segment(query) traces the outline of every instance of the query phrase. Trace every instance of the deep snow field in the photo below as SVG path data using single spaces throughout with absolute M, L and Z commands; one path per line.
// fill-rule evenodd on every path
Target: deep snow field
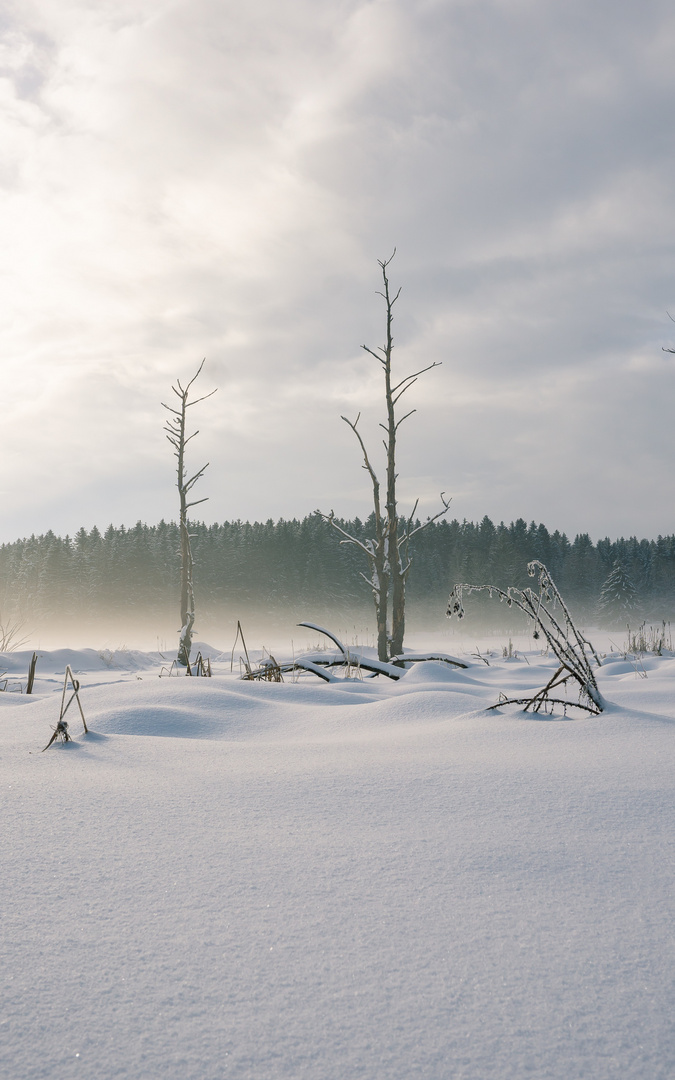
M 155 1080 L 344 1080 L 606 1080 L 671 1080 L 675 1071 L 675 657 L 607 658 L 598 679 L 610 707 L 600 718 L 533 717 L 514 708 L 485 713 L 500 693 L 541 686 L 555 662 L 532 651 L 523 659 L 502 659 L 500 648 L 487 665 L 474 658 L 466 671 L 433 662 L 415 665 L 397 684 L 381 677 L 327 685 L 310 676 L 282 684 L 244 683 L 230 673 L 229 657 L 214 664 L 214 678 L 157 678 L 163 661 L 156 653 L 41 652 L 34 696 L 12 693 L 14 674 L 25 682 L 30 651 L 0 657 L 11 681 L 0 697 L 0 788 L 2 800 L 0 1075 L 9 1080 Z M 67 714 L 74 741 L 42 752 L 58 717 L 65 663 L 77 670 L 90 736 L 84 736 L 75 703 Z

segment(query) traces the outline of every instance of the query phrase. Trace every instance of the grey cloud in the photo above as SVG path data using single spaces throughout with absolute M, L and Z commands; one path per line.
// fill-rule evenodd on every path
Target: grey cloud
M 225 4 L 205 1 L 149 6 L 137 1 L 84 8 L 66 1 L 58 8 L 37 2 L 11 33 L 47 45 L 29 54 L 36 114 L 23 112 L 9 80 L 3 121 L 13 182 L 2 207 L 8 240 L 0 259 L 6 301 L 1 330 L 10 452 L 33 477 L 28 499 L 16 472 L 8 479 L 4 537 L 56 526 L 54 507 L 71 532 L 83 521 L 132 520 L 172 514 L 171 461 L 162 457 L 160 400 L 177 374 L 186 374 L 206 355 L 205 377 L 222 385 L 203 430 L 213 518 L 299 515 L 328 503 L 341 513 L 367 513 L 368 495 L 341 412 L 360 409 L 376 441 L 379 385 L 358 345 L 379 343 L 383 333 L 376 260 L 399 246 L 391 277 L 404 286 L 396 319 L 397 362 L 404 368 L 439 359 L 444 366 L 418 385 L 401 464 L 405 496 L 454 490 L 453 512 L 462 517 L 536 517 L 560 528 L 601 533 L 672 531 L 671 439 L 667 413 L 672 370 L 659 348 L 675 336 L 664 311 L 675 306 L 672 93 L 675 19 L 666 3 L 392 2 Z M 81 486 L 71 481 L 86 458 Z M 92 385 L 107 388 L 92 405 Z

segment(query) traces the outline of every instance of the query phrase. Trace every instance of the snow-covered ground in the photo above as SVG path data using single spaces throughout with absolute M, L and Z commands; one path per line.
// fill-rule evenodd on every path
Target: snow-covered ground
M 160 1080 L 344 1080 L 523 1080 L 670 1080 L 675 1074 L 675 658 L 608 659 L 598 677 L 611 708 L 599 718 L 531 717 L 515 709 L 485 713 L 501 692 L 540 687 L 554 662 L 531 651 L 526 659 L 502 659 L 500 648 L 487 665 L 476 659 L 466 671 L 431 663 L 416 665 L 397 683 L 381 678 L 327 685 L 309 676 L 298 683 L 256 684 L 238 682 L 225 661 L 214 663 L 214 679 L 157 678 L 163 661 L 157 654 L 62 652 L 40 654 L 33 697 L 10 692 L 27 670 L 30 652 L 2 657 L 11 682 L 0 696 L 0 761 L 2 808 L 0 1075 L 12 1080 Z M 74 741 L 42 752 L 58 716 L 65 663 L 77 670 L 90 736 L 84 736 L 75 704 L 68 714 Z

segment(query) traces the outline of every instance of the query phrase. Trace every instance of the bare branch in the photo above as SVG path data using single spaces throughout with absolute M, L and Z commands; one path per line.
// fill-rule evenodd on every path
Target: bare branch
M 429 517 L 422 523 L 410 532 L 408 538 L 409 539 L 418 533 L 422 531 L 439 518 L 445 515 L 449 510 L 452 499 L 445 499 L 443 491 L 440 495 L 441 500 L 443 504 L 443 508 L 434 515 Z
M 417 379 L 422 374 L 438 366 L 441 366 L 441 362 L 436 362 L 435 362 L 416 372 L 412 373 L 404 378 L 396 385 L 392 387 L 392 394 L 395 394 L 400 387 L 406 382 L 413 379 Z
M 328 523 L 332 525 L 340 535 L 346 538 L 340 542 L 352 544 L 361 549 L 370 559 L 374 559 L 374 554 L 363 542 L 352 536 L 343 529 L 335 520 L 334 511 L 331 510 L 330 514 L 326 514 L 319 510 L 316 510 L 315 513 Z
M 395 406 L 406 391 L 412 386 L 416 383 L 417 379 L 413 379 L 410 383 L 405 386 L 392 400 L 393 406 Z
M 435 362 L 418 372 L 409 375 L 393 388 L 391 392 L 394 406 L 398 402 L 405 392 L 415 384 L 420 375 L 442 364 Z
M 394 258 L 396 254 L 397 248 L 395 246 L 390 257 L 385 260 L 377 260 L 379 265 L 384 272 L 388 266 Z
M 402 417 L 396 422 L 394 430 L 397 431 L 401 424 L 414 413 L 418 410 L 412 409 L 406 414 Z
M 381 296 L 387 303 L 389 307 L 393 307 L 393 305 L 399 297 L 402 290 L 400 286 L 396 294 L 393 298 L 388 297 L 388 295 L 376 289 L 376 294 Z
M 204 357 L 195 374 L 192 378 L 188 383 L 186 387 L 185 392 L 187 393 L 192 385 L 196 380 L 200 374 L 202 370 L 205 363 L 205 359 Z
M 217 387 L 209 393 L 193 401 L 186 401 L 186 407 L 191 407 L 213 396 L 217 392 L 218 388 Z
M 205 471 L 209 464 L 208 462 L 206 465 L 195 474 L 193 476 L 190 480 L 186 481 L 184 485 L 184 489 L 186 493 L 191 489 L 194 485 L 203 475 Z
M 358 441 L 362 451 L 365 463 L 364 468 L 368 471 L 374 485 L 379 493 L 379 482 L 370 462 L 365 445 L 359 431 L 357 429 L 357 425 L 360 417 L 360 413 L 356 421 L 353 423 L 342 414 L 341 418 L 353 431 Z
M 374 357 L 380 363 L 384 366 L 386 365 L 386 356 L 384 357 L 381 356 L 371 348 L 365 345 L 361 345 L 362 349 Z
M 449 510 L 451 499 L 446 500 L 442 491 L 440 497 L 444 507 L 434 515 L 429 517 L 422 523 L 413 529 L 412 524 L 419 500 L 416 500 L 405 527 L 403 536 L 397 541 L 397 548 L 399 553 L 400 567 L 400 574 L 405 579 L 408 574 L 412 564 L 412 560 L 408 554 L 408 547 L 410 539 L 415 535 L 422 531 L 439 518 L 445 515 Z M 404 551 L 405 566 L 400 554 L 402 547 Z

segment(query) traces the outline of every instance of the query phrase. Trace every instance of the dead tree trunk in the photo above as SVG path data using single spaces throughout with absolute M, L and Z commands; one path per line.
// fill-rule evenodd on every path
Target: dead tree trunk
M 364 460 L 363 468 L 368 472 L 372 483 L 374 508 L 375 538 L 362 542 L 354 538 L 339 526 L 332 511 L 327 515 L 322 515 L 344 538 L 342 542 L 356 545 L 364 552 L 370 563 L 370 575 L 360 574 L 371 588 L 374 602 L 376 616 L 378 659 L 386 661 L 389 656 L 388 611 L 390 576 L 390 563 L 388 555 L 388 545 L 387 522 L 381 511 L 380 484 L 372 466 L 364 443 L 358 430 L 359 415 L 353 423 L 345 417 L 341 417 L 353 431 L 360 445 Z
M 391 359 L 393 347 L 392 327 L 393 317 L 393 306 L 400 294 L 400 287 L 391 298 L 387 273 L 387 264 L 383 263 L 382 270 L 384 291 L 382 295 L 386 305 L 386 340 L 384 348 L 375 353 L 364 345 L 365 350 L 381 361 L 384 370 L 387 417 L 385 445 L 387 458 L 386 477 L 387 486 L 386 507 L 386 554 L 392 581 L 392 624 L 388 656 L 397 655 L 403 651 L 405 604 L 405 581 L 400 572 L 397 499 L 396 494 L 396 442 L 397 430 L 404 417 L 397 422 L 395 414 L 395 400 L 391 379 Z
M 181 566 L 180 610 L 181 628 L 179 632 L 178 663 L 187 667 L 189 662 L 195 614 L 193 579 L 193 563 L 188 522 L 188 510 L 208 499 L 188 501 L 188 493 L 208 468 L 208 463 L 189 478 L 186 477 L 185 460 L 185 449 L 189 441 L 197 435 L 197 430 L 186 436 L 186 421 L 188 408 L 212 396 L 216 390 L 193 401 L 189 401 L 189 390 L 201 372 L 205 361 L 203 360 L 195 374 L 184 388 L 178 379 L 172 389 L 179 400 L 179 409 L 161 403 L 172 414 L 164 428 L 169 442 L 174 448 L 174 455 L 177 459 L 177 486 L 179 493 L 179 523 Z
M 417 501 L 406 523 L 399 521 L 396 490 L 396 445 L 399 426 L 416 410 L 411 410 L 397 419 L 396 406 L 402 396 L 417 380 L 420 375 L 440 364 L 435 362 L 392 385 L 393 309 L 401 291 L 400 287 L 392 296 L 387 272 L 396 250 L 388 260 L 378 261 L 382 273 L 383 291 L 379 292 L 385 301 L 386 315 L 385 345 L 374 350 L 363 344 L 363 349 L 377 360 L 383 370 L 385 386 L 386 423 L 380 425 L 385 431 L 384 447 L 386 454 L 386 502 L 382 512 L 379 480 L 372 465 L 358 427 L 360 415 L 353 422 L 342 415 L 342 420 L 352 429 L 359 443 L 364 462 L 363 467 L 369 474 L 373 491 L 375 538 L 362 542 L 347 533 L 337 523 L 333 512 L 327 515 L 316 511 L 334 526 L 344 539 L 340 542 L 354 544 L 365 553 L 370 563 L 370 576 L 362 575 L 371 587 L 374 600 L 377 626 L 378 658 L 383 662 L 402 653 L 405 627 L 405 586 L 410 567 L 409 542 L 413 535 L 447 512 L 449 505 L 442 492 L 443 509 L 420 525 L 413 527 L 413 520 L 417 505 Z M 388 618 L 391 601 L 391 627 Z

